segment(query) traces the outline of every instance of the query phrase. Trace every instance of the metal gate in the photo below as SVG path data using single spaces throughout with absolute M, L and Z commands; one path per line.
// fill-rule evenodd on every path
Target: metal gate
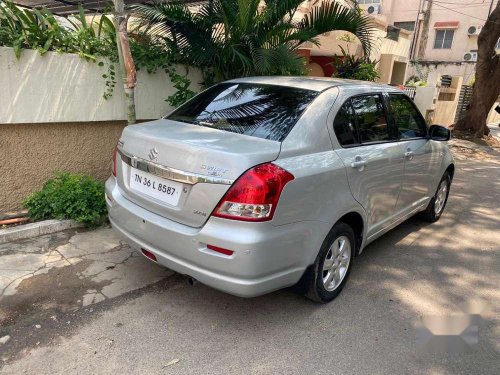
M 416 87 L 412 86 L 404 86 L 404 87 L 403 91 L 413 100 L 414 100 L 416 93 Z
M 466 111 L 471 100 L 472 96 L 473 87 L 468 85 L 462 85 L 459 97 L 459 99 L 456 111 L 455 118 L 455 123 L 459 120 L 464 117 Z

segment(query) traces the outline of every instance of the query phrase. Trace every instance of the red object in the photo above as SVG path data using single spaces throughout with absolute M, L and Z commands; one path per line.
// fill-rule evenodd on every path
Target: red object
M 116 143 L 113 153 L 113 159 L 112 173 L 116 178 L 116 165 L 117 149 L 117 145 Z
M 277 165 L 269 163 L 259 165 L 248 170 L 241 176 L 236 181 L 229 189 L 219 203 L 214 211 L 213 215 L 217 217 L 225 218 L 244 221 L 267 221 L 272 220 L 279 198 L 284 187 L 289 182 L 295 178 L 292 174 Z M 267 216 L 257 217 L 244 216 L 234 213 L 228 212 L 227 207 L 236 206 L 240 211 L 247 210 L 253 211 L 250 215 L 258 215 L 258 210 L 268 210 Z
M 304 48 L 300 48 L 296 50 L 296 51 L 299 56 L 304 57 L 307 61 L 310 57 L 311 53 L 311 49 Z
M 459 21 L 439 21 L 434 23 L 434 28 L 439 29 L 455 29 L 459 27 Z
M 233 254 L 234 252 L 234 251 L 222 248 L 207 244 L 207 248 L 214 251 L 221 253 L 225 255 L 229 255 L 229 256 Z
M 19 218 L 14 218 L 2 220 L 0 220 L 0 225 L 16 224 L 26 222 L 30 220 L 28 217 L 21 217 Z
M 142 251 L 145 256 L 150 259 L 154 261 L 155 262 L 157 262 L 157 259 L 155 255 L 151 252 L 143 248 L 141 248 Z
M 329 56 L 311 56 L 310 58 L 310 62 L 312 63 L 316 63 L 322 67 L 324 74 L 325 77 L 331 77 L 335 71 L 335 70 L 332 64 L 334 60 L 334 58 Z

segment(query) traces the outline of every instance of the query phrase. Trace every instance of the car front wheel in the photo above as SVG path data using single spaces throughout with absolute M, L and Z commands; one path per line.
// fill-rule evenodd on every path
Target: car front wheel
M 312 300 L 323 303 L 333 300 L 341 291 L 345 285 L 351 270 L 356 247 L 354 232 L 350 226 L 344 223 L 337 223 L 332 229 L 325 240 L 312 267 L 308 272 L 304 281 L 306 284 L 306 296 Z
M 443 212 L 447 202 L 449 191 L 451 184 L 451 178 L 448 172 L 446 172 L 441 179 L 436 192 L 425 211 L 422 212 L 422 216 L 425 221 L 431 222 L 435 222 L 439 219 Z

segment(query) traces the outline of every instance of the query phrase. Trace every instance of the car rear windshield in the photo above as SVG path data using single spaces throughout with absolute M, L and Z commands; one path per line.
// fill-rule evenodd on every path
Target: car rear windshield
M 244 83 L 223 83 L 211 87 L 180 107 L 167 117 L 169 119 L 227 131 L 281 142 L 289 133 L 305 109 L 319 93 L 315 91 L 284 86 Z

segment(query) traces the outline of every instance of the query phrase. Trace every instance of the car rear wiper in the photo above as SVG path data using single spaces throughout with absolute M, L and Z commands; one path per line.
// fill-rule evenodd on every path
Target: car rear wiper
M 197 125 L 210 127 L 214 127 L 215 123 L 204 121 L 199 121 L 197 124 Z

